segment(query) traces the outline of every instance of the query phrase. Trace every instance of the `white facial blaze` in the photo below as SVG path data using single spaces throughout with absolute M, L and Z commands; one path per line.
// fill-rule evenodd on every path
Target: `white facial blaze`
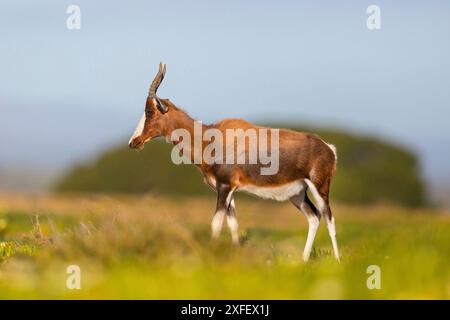
M 141 135 L 143 132 L 146 118 L 145 113 L 144 113 L 141 118 L 136 128 L 134 133 L 130 139 L 129 141 L 129 145 L 132 141 L 132 140 Z

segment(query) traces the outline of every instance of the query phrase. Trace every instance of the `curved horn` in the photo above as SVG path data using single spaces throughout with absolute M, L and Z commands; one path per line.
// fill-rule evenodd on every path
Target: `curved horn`
M 166 65 L 162 62 L 160 62 L 159 69 L 159 70 L 152 83 L 149 89 L 149 96 L 152 97 L 156 96 L 156 92 L 159 86 L 164 78 L 166 70 Z

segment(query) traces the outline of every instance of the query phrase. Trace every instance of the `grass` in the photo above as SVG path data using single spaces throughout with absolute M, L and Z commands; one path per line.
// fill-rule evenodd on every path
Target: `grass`
M 311 261 L 305 264 L 301 260 L 301 252 L 306 239 L 307 225 L 303 216 L 289 203 L 277 203 L 245 198 L 237 199 L 242 247 L 233 247 L 225 225 L 221 240 L 210 242 L 209 224 L 214 206 L 214 197 L 200 198 L 163 198 L 149 195 L 140 197 L 93 195 L 63 196 L 40 196 L 0 195 L 0 298 L 115 299 L 316 299 L 450 299 L 450 216 L 443 211 L 431 209 L 410 209 L 382 205 L 366 207 L 334 206 L 338 238 L 343 260 L 339 265 L 332 257 L 331 245 L 324 223 L 319 229 Z M 81 267 L 81 290 L 66 289 L 67 267 L 73 263 Z M 365 284 L 369 275 L 365 272 L 370 264 L 381 267 L 381 290 L 369 290 Z

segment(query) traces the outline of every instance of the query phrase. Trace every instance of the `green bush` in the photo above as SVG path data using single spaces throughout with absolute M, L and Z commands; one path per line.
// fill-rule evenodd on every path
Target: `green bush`
M 424 205 L 425 199 L 424 185 L 421 180 L 417 161 L 414 155 L 400 147 L 369 137 L 361 137 L 337 131 L 325 130 L 298 130 L 318 133 L 324 140 L 335 145 L 338 151 L 338 168 L 332 187 L 332 198 L 341 202 L 364 204 L 378 202 L 386 202 L 414 206 Z M 157 140 L 147 144 L 143 151 L 137 152 L 128 149 L 126 145 L 120 146 L 105 153 L 92 162 L 77 166 L 68 172 L 54 188 L 58 191 L 137 193 L 153 192 L 158 194 L 175 195 L 199 195 L 211 193 L 210 189 L 203 183 L 200 171 L 194 165 L 173 165 L 170 156 L 172 146 L 161 140 Z M 291 127 L 285 124 L 278 127 Z

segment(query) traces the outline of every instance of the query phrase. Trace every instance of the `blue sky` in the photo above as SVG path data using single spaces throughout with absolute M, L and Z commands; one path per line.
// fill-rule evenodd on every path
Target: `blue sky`
M 243 117 L 256 121 L 285 120 L 314 125 L 319 124 L 380 136 L 409 147 L 420 155 L 427 179 L 446 181 L 450 176 L 450 130 L 448 125 L 450 116 L 450 1 L 188 1 L 24 1 L 2 0 L 0 7 L 0 166 L 18 165 L 64 167 L 129 138 L 142 112 L 147 90 L 161 59 L 167 63 L 167 76 L 160 90 L 160 96 L 167 97 L 190 112 L 193 116 L 206 122 L 228 117 Z M 66 7 L 75 3 L 81 7 L 81 30 L 71 31 L 66 28 Z M 366 28 L 366 9 L 371 3 L 381 7 L 381 30 L 371 31 Z

